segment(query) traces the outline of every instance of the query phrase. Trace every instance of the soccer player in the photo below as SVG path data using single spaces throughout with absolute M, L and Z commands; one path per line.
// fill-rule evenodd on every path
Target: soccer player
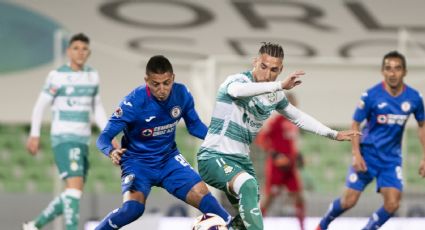
M 194 108 L 194 101 L 191 94 L 185 86 L 174 82 L 174 75 L 172 65 L 166 57 L 160 55 L 151 57 L 147 64 L 146 69 L 145 85 L 138 87 L 124 98 L 109 121 L 106 127 L 99 137 L 97 143 L 98 148 L 116 165 L 120 165 L 122 172 L 122 185 L 123 202 L 122 207 L 112 212 L 98 225 L 96 229 L 118 229 L 138 219 L 144 213 L 146 200 L 149 195 L 152 186 L 157 186 L 165 189 L 172 195 L 205 213 L 213 213 L 223 218 L 226 222 L 230 222 L 231 217 L 211 194 L 206 185 L 199 176 L 180 153 L 175 142 L 175 136 L 176 126 L 182 117 L 190 134 L 203 140 L 207 132 L 207 127 L 203 124 Z M 113 148 L 109 141 L 123 130 L 122 148 Z
M 33 155 L 38 154 L 40 139 L 40 129 L 43 113 L 46 107 L 51 105 L 52 111 L 51 139 L 54 157 L 60 176 L 65 182 L 65 191 L 51 201 L 47 208 L 35 219 L 23 225 L 24 230 L 40 229 L 59 215 L 64 214 L 66 229 L 71 230 L 78 229 L 79 217 L 79 203 L 88 169 L 88 147 L 91 131 L 90 115 L 93 111 L 96 124 L 101 130 L 106 126 L 107 118 L 99 94 L 99 76 L 97 71 L 85 64 L 90 55 L 89 38 L 81 33 L 71 37 L 67 50 L 67 55 L 69 59 L 69 63 L 49 73 L 43 89 L 39 96 L 32 113 L 31 131 L 27 143 L 27 149 Z
M 380 228 L 398 209 L 403 189 L 402 174 L 402 156 L 401 149 L 402 137 L 406 122 L 410 114 L 414 114 L 419 126 L 419 138 L 424 152 L 424 156 L 420 162 L 419 169 L 419 174 L 425 178 L 425 130 L 424 122 L 425 118 L 423 100 L 420 93 L 404 83 L 404 78 L 407 72 L 405 57 L 397 51 L 393 51 L 386 54 L 383 58 L 381 72 L 384 78 L 383 82 L 377 84 L 362 94 L 361 100 L 356 109 L 353 118 L 352 126 L 353 130 L 359 130 L 362 122 L 365 118 L 367 122 L 363 130 L 364 135 L 361 139 L 357 137 L 353 138 L 352 147 L 353 161 L 348 173 L 346 181 L 346 188 L 342 196 L 332 202 L 328 211 L 316 229 L 321 230 L 328 229 L 329 224 L 340 215 L 354 206 L 367 185 L 376 178 L 377 190 L 382 196 L 384 203 L 370 218 L 363 230 Z
M 287 190 L 290 197 L 294 200 L 295 210 L 295 214 L 299 222 L 300 229 L 304 230 L 305 207 L 303 193 L 302 183 L 298 167 L 302 167 L 301 156 L 298 149 L 299 128 L 283 116 L 279 114 L 275 114 L 267 121 L 261 129 L 254 142 L 267 153 L 266 161 L 264 166 L 265 170 L 265 183 L 263 187 L 263 196 L 261 200 L 261 210 L 264 217 L 274 199 L 280 192 L 284 186 Z M 288 93 L 286 95 L 289 102 L 295 106 L 297 105 L 294 94 Z
M 301 83 L 300 76 L 304 75 L 304 71 L 295 71 L 282 81 L 275 81 L 283 69 L 284 52 L 280 45 L 271 43 L 265 43 L 260 47 L 258 56 L 254 59 L 253 70 L 229 76 L 219 87 L 214 111 L 207 135 L 198 153 L 198 164 L 199 172 L 204 181 L 214 187 L 224 191 L 232 205 L 237 209 L 240 214 L 233 219 L 232 224 L 235 228 L 258 229 L 263 229 L 262 215 L 258 206 L 259 196 L 258 185 L 252 162 L 249 157 L 249 147 L 264 122 L 270 115 L 275 110 L 282 114 L 299 127 L 317 134 L 336 140 L 350 140 L 352 136 L 360 133 L 349 130 L 338 132 L 327 127 L 310 116 L 299 110 L 288 102 L 283 89 L 290 89 Z

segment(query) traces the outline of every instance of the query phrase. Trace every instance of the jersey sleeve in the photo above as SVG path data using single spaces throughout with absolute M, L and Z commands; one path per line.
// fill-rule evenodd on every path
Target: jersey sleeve
M 424 109 L 423 98 L 422 94 L 419 94 L 418 102 L 417 103 L 417 108 L 415 112 L 414 110 L 414 114 L 415 118 L 418 122 L 423 121 L 425 120 L 425 114 Z
M 371 103 L 370 98 L 368 94 L 368 92 L 364 92 L 361 97 L 356 108 L 352 119 L 360 123 L 365 119 L 367 118 L 370 112 Z
M 135 118 L 135 113 L 134 109 L 132 102 L 125 98 L 119 105 L 115 110 L 105 127 L 99 136 L 97 140 L 96 144 L 98 148 L 104 155 L 109 156 L 109 154 L 113 148 L 111 142 L 113 138 L 132 123 Z
M 58 90 L 59 91 L 61 86 L 57 83 L 54 80 L 55 72 L 53 71 L 51 71 L 47 77 L 47 78 L 44 84 L 42 92 L 43 93 L 53 98 L 58 94 Z
M 204 139 L 207 133 L 208 129 L 206 125 L 202 122 L 197 113 L 195 109 L 195 106 L 193 98 L 190 92 L 189 92 L 186 87 L 184 90 L 186 95 L 185 97 L 186 99 L 186 103 L 185 110 L 183 114 L 183 118 L 185 122 L 188 132 L 193 136 L 197 137 L 201 139 Z

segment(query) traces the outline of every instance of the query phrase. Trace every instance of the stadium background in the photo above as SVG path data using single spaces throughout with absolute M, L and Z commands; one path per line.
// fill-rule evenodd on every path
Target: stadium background
M 281 43 L 285 50 L 285 74 L 300 68 L 307 72 L 302 86 L 294 90 L 302 109 L 332 127 L 345 128 L 349 126 L 352 113 L 362 91 L 382 78 L 379 73 L 382 55 L 388 51 L 397 49 L 406 54 L 409 72 L 406 81 L 421 92 L 425 93 L 425 23 L 425 17 L 421 12 L 425 7 L 425 2 L 418 0 L 403 1 L 390 0 L 360 1 L 320 0 L 281 1 L 261 0 L 214 0 L 199 1 L 181 0 L 177 1 L 153 0 L 106 1 L 96 0 L 16 0 L 0 2 L 0 102 L 2 109 L 0 120 L 0 229 L 18 229 L 19 224 L 37 214 L 60 188 L 51 155 L 48 134 L 48 126 L 44 127 L 42 145 L 43 149 L 35 159 L 26 154 L 24 146 L 33 105 L 48 72 L 64 61 L 63 50 L 69 34 L 83 32 L 91 36 L 93 52 L 88 64 L 99 70 L 101 77 L 101 94 L 106 110 L 111 113 L 123 95 L 143 82 L 145 62 L 153 54 L 163 54 L 169 57 L 175 68 L 176 80 L 187 84 L 194 95 L 197 107 L 204 121 L 208 123 L 216 89 L 226 75 L 248 69 L 261 41 L 273 41 Z M 321 216 L 330 200 L 342 191 L 346 169 L 350 162 L 350 148 L 348 143 L 337 143 L 305 133 L 302 137 L 301 151 L 306 155 L 307 165 L 303 173 L 307 183 L 308 217 Z M 82 203 L 81 222 L 102 217 L 110 210 L 119 206 L 121 199 L 119 191 L 119 171 L 92 146 L 91 157 L 92 168 Z M 425 184 L 416 173 L 421 152 L 415 133 L 415 123 L 411 121 L 404 145 L 406 191 L 398 217 L 425 216 Z M 146 216 L 178 215 L 185 211 L 190 215 L 198 214 L 158 189 L 149 197 Z M 379 206 L 381 198 L 375 194 L 372 184 L 355 210 L 346 214 L 350 217 L 366 217 Z M 179 129 L 178 144 L 187 158 L 192 160 L 200 142 L 188 136 L 183 127 Z M 275 215 L 292 215 L 291 204 L 283 207 L 274 207 Z M 261 178 L 263 154 L 252 154 Z M 59 229 L 61 224 L 53 224 L 46 229 Z M 48 125 L 49 116 L 44 118 Z

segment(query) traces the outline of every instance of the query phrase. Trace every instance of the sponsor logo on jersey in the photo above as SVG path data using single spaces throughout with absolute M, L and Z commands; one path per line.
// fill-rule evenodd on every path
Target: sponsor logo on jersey
M 176 118 L 180 116 L 181 114 L 181 108 L 178 106 L 174 106 L 171 111 L 170 114 L 173 118 Z
M 406 101 L 402 103 L 401 106 L 402 111 L 406 112 L 410 111 L 411 107 L 411 104 L 407 101 Z
M 173 122 L 173 123 L 165 125 L 147 129 L 143 129 L 141 133 L 142 133 L 142 135 L 146 137 L 151 136 L 157 136 L 174 132 L 175 130 L 176 124 L 177 126 L 178 121 Z
M 67 88 L 66 86 L 65 93 L 68 95 L 72 94 L 75 90 L 74 87 L 70 86 L 68 86 Z
M 147 122 L 149 122 L 155 118 L 157 117 L 155 116 L 151 116 L 148 118 L 144 120 Z
M 381 102 L 383 103 L 380 103 L 376 106 L 380 109 L 382 109 L 387 106 L 387 103 L 385 102 Z
M 143 131 L 141 132 L 143 136 L 152 136 L 153 132 L 153 129 L 143 129 L 145 130 L 141 130 Z
M 408 117 L 407 115 L 389 114 L 379 114 L 381 115 L 377 115 L 377 123 L 382 124 L 387 124 L 391 125 L 393 124 L 404 125 Z
M 117 119 L 118 118 L 122 117 L 123 113 L 123 109 L 122 111 L 121 107 L 118 107 L 113 114 L 113 117 L 114 115 Z
M 267 97 L 270 103 L 274 103 L 275 102 L 277 98 L 277 94 L 275 92 L 267 94 Z

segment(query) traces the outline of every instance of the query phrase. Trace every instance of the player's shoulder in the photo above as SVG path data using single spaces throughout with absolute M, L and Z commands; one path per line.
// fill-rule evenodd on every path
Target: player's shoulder
M 173 90 L 179 94 L 188 94 L 189 92 L 189 90 L 186 85 L 185 85 L 181 83 L 175 82 L 173 85 Z
M 405 85 L 405 90 L 409 97 L 413 98 L 414 99 L 423 99 L 423 96 L 419 91 L 412 87 L 406 84 Z
M 240 81 L 247 82 L 252 82 L 254 81 L 253 78 L 252 72 L 248 71 L 244 71 L 246 72 L 242 72 L 230 75 L 228 78 Z
M 121 104 L 126 106 L 130 108 L 135 108 L 140 107 L 147 101 L 146 98 L 148 94 L 148 90 L 146 86 L 147 85 L 142 85 L 135 88 L 123 98 Z
M 384 83 L 380 82 L 367 89 L 362 93 L 361 98 L 364 100 L 370 100 L 376 98 L 378 98 L 381 94 L 382 96 L 383 88 L 383 84 Z

